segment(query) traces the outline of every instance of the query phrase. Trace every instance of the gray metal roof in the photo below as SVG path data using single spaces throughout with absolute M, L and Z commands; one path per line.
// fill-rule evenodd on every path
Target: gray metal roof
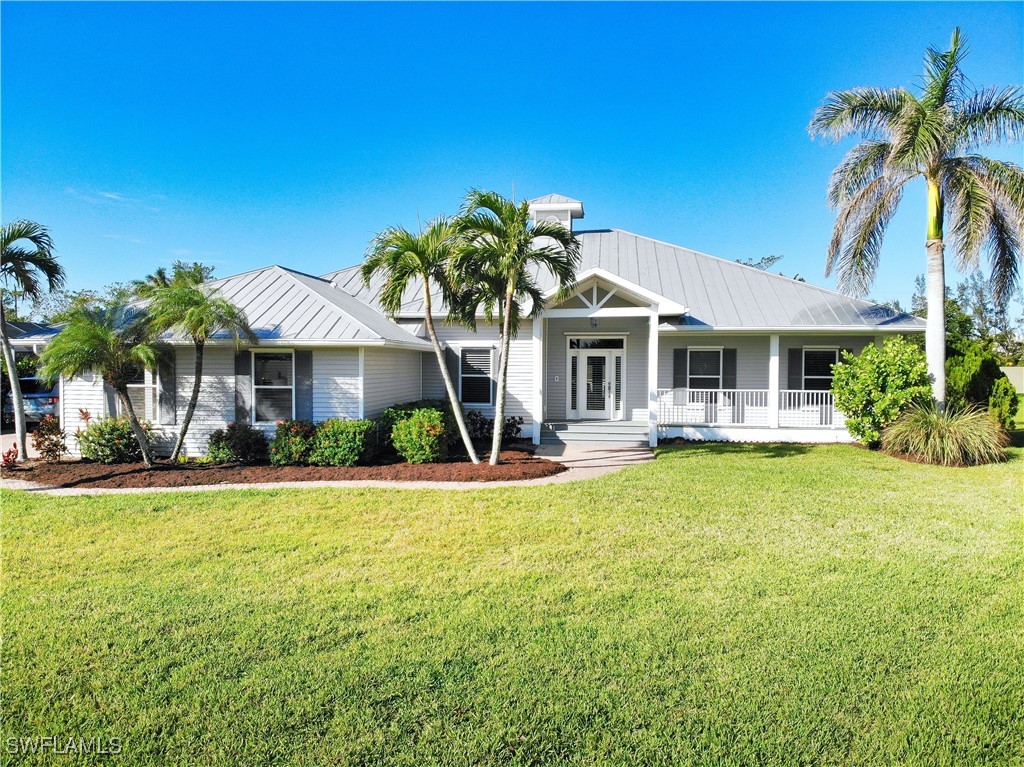
M 582 205 L 582 201 L 558 194 L 550 194 L 529 200 L 530 204 L 546 205 L 549 204 L 559 204 Z
M 688 308 L 684 321 L 676 324 L 681 328 L 704 329 L 806 329 L 837 328 L 850 329 L 921 330 L 925 324 L 922 320 L 870 302 L 727 260 L 620 230 L 576 231 L 581 245 L 581 274 L 593 269 L 602 269 Z M 361 300 L 375 306 L 383 281 L 375 277 L 368 288 L 362 281 L 358 265 L 324 275 L 324 279 Z M 413 317 L 423 315 L 422 290 L 413 285 L 407 294 L 401 315 Z M 544 270 L 534 276 L 543 291 L 554 287 L 554 279 Z M 441 306 L 440 297 L 436 296 L 435 306 Z
M 385 317 L 376 310 L 323 279 L 275 265 L 206 283 L 210 288 L 245 312 L 252 328 L 261 339 L 303 342 L 349 342 L 357 346 L 359 342 L 393 344 L 430 348 L 428 343 L 418 338 Z

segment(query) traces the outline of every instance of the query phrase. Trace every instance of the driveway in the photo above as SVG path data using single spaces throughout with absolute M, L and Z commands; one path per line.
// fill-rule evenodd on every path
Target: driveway
M 5 452 L 13 447 L 16 443 L 16 436 L 13 431 L 0 434 L 0 452 Z M 27 444 L 28 458 L 38 458 L 38 453 L 32 448 L 31 430 L 30 426 L 30 432 L 28 436 Z

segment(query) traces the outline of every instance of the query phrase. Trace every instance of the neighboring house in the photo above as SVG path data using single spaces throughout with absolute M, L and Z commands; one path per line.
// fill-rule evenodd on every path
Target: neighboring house
M 892 333 L 923 332 L 924 321 L 822 288 L 620 230 L 578 231 L 582 260 L 575 295 L 557 302 L 552 279 L 545 272 L 537 276 L 549 299 L 536 319 L 524 321 L 509 350 L 508 413 L 526 419 L 526 436 L 537 442 L 590 442 L 655 445 L 659 436 L 706 440 L 822 442 L 850 440 L 830 395 L 831 367 L 845 348 L 856 352 Z M 423 327 L 423 295 L 411 287 L 400 315 L 392 321 L 380 312 L 377 301 L 380 282 L 365 286 L 356 265 L 317 278 L 276 265 L 213 281 L 209 286 L 244 310 L 262 343 L 237 352 L 227 339 L 207 346 L 202 396 L 186 444 L 187 455 L 203 454 L 210 431 L 241 420 L 270 430 L 278 420 L 374 417 L 389 405 L 423 397 L 444 398 L 443 383 Z M 481 323 L 476 333 L 437 322 L 448 364 L 465 407 L 493 416 L 499 351 L 498 326 Z M 192 386 L 193 350 L 187 340 L 170 339 L 171 350 L 156 373 L 143 373 L 133 390 L 141 413 L 153 422 L 164 443 L 169 442 L 186 408 Z M 62 420 L 69 432 L 82 425 L 80 407 L 95 417 L 118 411 L 116 401 L 98 380 L 77 379 L 63 383 Z M 582 202 L 550 194 L 531 202 L 535 218 L 552 218 L 570 226 L 584 215 Z
M 1024 367 L 1018 366 L 1004 366 L 1000 369 L 1007 377 L 1018 394 L 1024 394 Z

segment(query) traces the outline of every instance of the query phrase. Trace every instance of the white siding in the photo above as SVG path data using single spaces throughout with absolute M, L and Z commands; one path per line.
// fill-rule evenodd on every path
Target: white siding
M 364 351 L 363 370 L 363 389 L 365 393 L 365 404 L 364 417 L 373 418 L 389 406 L 398 403 L 416 400 L 421 397 L 421 364 L 426 355 L 418 351 L 372 347 L 366 347 Z
M 589 318 L 553 318 L 545 321 L 545 362 L 546 368 L 545 419 L 554 421 L 566 419 L 567 403 L 566 333 L 607 333 L 611 336 L 627 333 L 625 345 L 625 369 L 623 399 L 624 411 L 624 420 L 647 420 L 649 416 L 647 370 L 649 326 L 648 317 L 624 317 L 620 318 L 601 318 L 598 327 L 592 327 Z
M 680 348 L 711 346 L 736 349 L 737 367 L 737 389 L 767 389 L 769 385 L 768 367 L 769 351 L 769 336 L 712 335 L 708 334 L 694 335 L 668 335 L 662 334 L 659 339 L 658 388 L 673 388 L 674 350 Z
M 521 416 L 529 420 L 533 391 L 532 320 L 523 320 L 518 335 L 511 342 L 506 398 L 506 416 Z M 482 348 L 489 347 L 498 349 L 498 325 L 480 323 L 475 333 L 464 328 L 436 325 L 439 339 L 456 347 Z M 423 397 L 428 398 L 443 398 L 447 397 L 434 353 L 426 353 L 423 358 Z M 467 409 L 478 410 L 488 417 L 494 418 L 494 406 L 466 405 Z M 493 379 L 497 380 L 499 359 L 496 353 L 494 359 Z M 459 381 L 452 379 L 458 391 Z
M 75 435 L 77 430 L 85 428 L 86 422 L 81 416 L 81 410 L 87 411 L 93 421 L 106 417 L 106 398 L 102 378 L 89 373 L 84 376 L 60 380 L 60 415 L 61 425 L 67 436 L 66 443 L 69 454 L 75 457 L 81 456 Z
M 313 349 L 312 354 L 312 408 L 313 420 L 317 422 L 332 418 L 359 419 L 360 407 L 359 349 Z
M 223 428 L 235 419 L 235 401 L 234 348 L 207 347 L 204 352 L 202 380 L 199 399 L 184 445 L 184 453 L 189 456 L 198 456 L 206 453 L 209 436 L 213 431 Z M 176 383 L 175 401 L 176 409 L 176 424 L 157 427 L 157 431 L 161 432 L 159 441 L 167 453 L 181 425 L 191 396 L 194 379 L 195 354 L 193 347 L 177 347 L 175 361 Z

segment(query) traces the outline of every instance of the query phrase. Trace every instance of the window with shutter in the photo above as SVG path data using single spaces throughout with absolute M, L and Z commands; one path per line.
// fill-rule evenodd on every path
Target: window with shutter
M 492 405 L 491 364 L 492 353 L 490 348 L 480 348 L 478 349 L 462 349 L 460 356 L 460 398 L 464 404 Z
M 699 349 L 690 347 L 688 351 L 688 380 L 687 389 L 722 389 L 722 349 Z
M 837 361 L 837 349 L 818 349 L 804 348 L 803 353 L 803 389 L 809 391 L 827 391 L 831 389 L 833 377 L 832 367 Z
M 253 400 L 254 422 L 275 422 L 294 418 L 294 358 L 292 352 L 253 352 Z

